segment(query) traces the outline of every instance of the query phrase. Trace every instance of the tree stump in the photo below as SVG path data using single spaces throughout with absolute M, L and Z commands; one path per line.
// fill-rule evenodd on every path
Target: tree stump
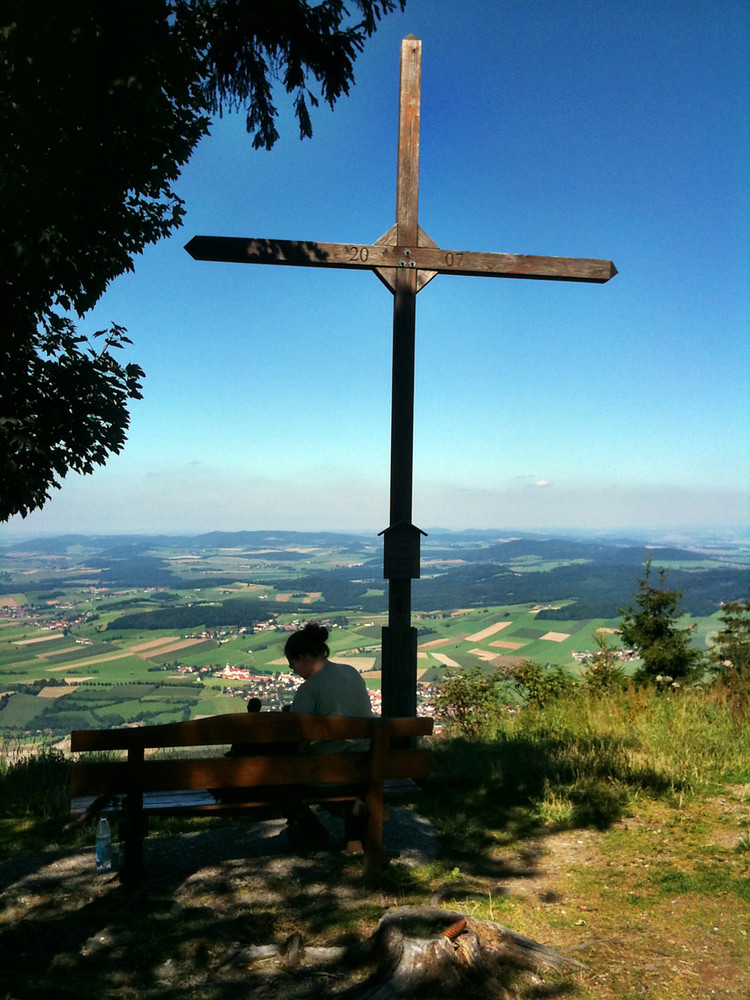
M 519 972 L 569 972 L 585 970 L 586 966 L 548 946 L 519 934 L 497 923 L 434 907 L 425 906 L 394 909 L 385 914 L 370 938 L 353 948 L 305 948 L 298 934 L 280 946 L 263 946 L 242 950 L 233 961 L 278 956 L 285 967 L 333 964 L 352 968 L 375 967 L 371 976 L 339 995 L 340 1000 L 395 1000 L 425 995 L 432 997 L 491 997 L 495 1000 L 513 1000 L 507 988 Z
M 550 947 L 516 933 L 500 924 L 433 907 L 404 907 L 385 914 L 368 943 L 378 967 L 370 979 L 345 993 L 346 1000 L 393 1000 L 425 993 L 455 997 L 462 994 L 511 998 L 502 981 L 509 969 L 539 972 L 546 969 L 560 972 L 581 970 L 586 967 Z

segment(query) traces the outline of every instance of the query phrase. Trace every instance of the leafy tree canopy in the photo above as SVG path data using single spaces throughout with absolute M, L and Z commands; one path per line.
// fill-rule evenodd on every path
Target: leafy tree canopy
M 636 608 L 631 604 L 625 609 L 619 609 L 623 619 L 620 629 L 620 633 L 625 644 L 637 650 L 643 661 L 642 674 L 649 679 L 670 678 L 675 682 L 695 674 L 702 660 L 702 653 L 691 644 L 692 627 L 678 628 L 675 622 L 679 616 L 677 609 L 682 595 L 680 590 L 664 587 L 667 573 L 665 569 L 660 570 L 659 583 L 655 588 L 651 581 L 651 567 L 653 555 L 646 557 L 644 577 L 639 581 L 639 591 L 634 595 Z
M 322 99 L 332 106 L 353 82 L 353 63 L 382 16 L 405 4 L 405 0 L 349 0 L 353 16 L 341 0 L 131 0 L 127 3 L 75 0 L 6 0 L 0 15 L 0 201 L 0 308 L 4 326 L 0 353 L 0 520 L 40 508 L 70 469 L 87 474 L 123 447 L 129 420 L 127 402 L 140 398 L 144 373 L 137 364 L 122 365 L 113 351 L 130 342 L 117 324 L 102 332 L 98 350 L 76 333 L 75 319 L 91 310 L 113 278 L 132 268 L 135 255 L 179 227 L 185 210 L 172 185 L 215 114 L 244 108 L 253 147 L 270 149 L 278 138 L 274 83 L 292 96 L 301 138 L 312 135 L 310 111 Z

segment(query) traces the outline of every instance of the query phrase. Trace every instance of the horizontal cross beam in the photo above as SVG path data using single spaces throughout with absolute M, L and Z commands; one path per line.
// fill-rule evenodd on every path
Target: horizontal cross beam
M 184 247 L 195 260 L 369 270 L 410 268 L 448 274 L 605 283 L 618 272 L 611 260 L 455 251 L 426 246 L 406 247 L 383 244 L 369 245 L 223 237 L 195 236 Z

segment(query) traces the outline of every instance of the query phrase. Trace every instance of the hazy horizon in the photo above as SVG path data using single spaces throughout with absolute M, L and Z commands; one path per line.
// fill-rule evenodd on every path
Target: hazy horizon
M 449 527 L 442 525 L 431 525 L 423 529 L 427 535 L 493 535 L 499 540 L 509 540 L 516 536 L 550 536 L 574 539 L 580 537 L 638 541 L 648 544 L 700 545 L 711 541 L 718 544 L 750 545 L 750 530 L 743 524 L 724 523 L 712 525 L 672 526 L 655 527 L 646 525 L 636 525 L 627 527 L 585 528 L 569 526 L 550 526 L 522 527 L 512 525 Z M 90 530 L 53 531 L 24 533 L 12 530 L 0 536 L 0 545 L 39 541 L 60 537 L 95 537 L 99 538 L 136 537 L 172 537 L 184 539 L 197 538 L 212 534 L 231 534 L 257 533 L 270 535 L 277 533 L 306 535 L 319 533 L 349 535 L 378 540 L 379 532 L 373 528 L 286 528 L 273 525 L 264 527 L 220 529 L 182 530 L 175 528 L 168 530 L 153 530 L 149 529 L 100 531 Z

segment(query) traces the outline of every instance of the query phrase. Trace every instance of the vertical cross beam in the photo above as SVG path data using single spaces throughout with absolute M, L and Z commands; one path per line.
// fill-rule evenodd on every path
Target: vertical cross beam
M 388 579 L 388 625 L 382 632 L 382 711 L 385 716 L 416 716 L 416 629 L 411 628 L 411 577 L 404 562 L 418 565 L 419 535 L 412 525 L 415 325 L 418 270 L 414 267 L 405 266 L 395 272 L 393 322 L 391 436 L 390 497 L 390 525 L 385 534 L 384 574 Z M 401 52 L 396 215 L 396 246 L 415 248 L 418 244 L 418 182 L 420 133 L 421 41 L 411 34 L 402 41 Z M 393 547 L 413 547 L 417 544 L 416 558 L 399 559 L 392 556 Z
M 420 129 L 421 41 L 412 34 L 402 41 L 401 55 L 396 223 L 372 245 L 319 243 L 307 241 L 267 240 L 195 236 L 185 247 L 195 259 L 300 266 L 371 269 L 394 295 L 393 329 L 390 523 L 384 534 L 384 576 L 388 581 L 388 626 L 382 630 L 382 691 L 384 716 L 416 716 L 417 630 L 411 627 L 411 580 L 420 576 L 420 530 L 412 524 L 415 331 L 416 293 L 438 273 L 605 283 L 618 272 L 611 261 L 443 250 L 418 226 L 418 184 Z

